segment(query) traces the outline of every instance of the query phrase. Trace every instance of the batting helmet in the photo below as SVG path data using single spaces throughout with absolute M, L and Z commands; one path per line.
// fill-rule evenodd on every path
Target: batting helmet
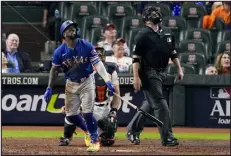
M 149 21 L 153 22 L 153 24 L 157 24 L 161 22 L 162 22 L 162 16 L 159 9 L 158 9 L 154 6 L 147 6 L 144 10 L 142 16 L 142 18 L 144 22 Z
M 73 22 L 74 21 L 68 20 L 64 22 L 63 22 L 60 28 L 60 34 L 63 38 L 63 33 L 68 27 L 73 26 L 76 28 L 76 36 L 78 33 L 79 29 L 77 28 L 78 24 Z

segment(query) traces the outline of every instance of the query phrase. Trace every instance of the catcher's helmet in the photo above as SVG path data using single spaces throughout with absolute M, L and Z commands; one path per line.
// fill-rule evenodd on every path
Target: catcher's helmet
M 154 6 L 147 6 L 144 10 L 142 16 L 142 18 L 144 22 L 149 21 L 153 22 L 153 24 L 157 24 L 161 22 L 162 22 L 162 16 L 159 9 Z
M 76 28 L 76 36 L 78 33 L 79 29 L 77 28 L 78 24 L 73 22 L 74 21 L 68 20 L 66 21 L 64 21 L 61 26 L 60 29 L 60 34 L 63 38 L 63 33 L 68 27 L 73 26 Z
M 101 46 L 97 45 L 93 48 L 95 48 L 95 50 L 99 53 L 97 54 L 104 57 L 105 55 L 105 49 Z
M 97 45 L 96 44 L 95 49 L 97 51 L 99 58 L 100 56 L 101 61 L 105 62 L 103 61 L 105 61 L 105 56 L 106 58 L 105 53 L 105 49 L 101 46 Z

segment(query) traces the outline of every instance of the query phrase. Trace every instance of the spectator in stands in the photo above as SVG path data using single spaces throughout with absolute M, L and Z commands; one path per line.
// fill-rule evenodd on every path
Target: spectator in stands
M 212 11 L 219 7 L 223 5 L 222 2 L 214 2 L 211 9 Z
M 106 55 L 111 54 L 113 54 L 112 43 L 116 41 L 117 36 L 117 32 L 116 28 L 114 24 L 108 24 L 104 27 L 103 32 L 104 40 L 97 43 L 97 45 L 98 45 L 102 47 L 104 47 L 106 54 Z M 125 52 L 125 56 L 129 56 L 130 55 L 130 51 L 126 43 L 124 44 Z
M 229 53 L 225 52 L 220 54 L 216 57 L 216 61 L 215 66 L 217 70 L 218 74 L 218 75 L 225 74 L 230 74 L 230 57 Z
M 53 41 L 57 41 L 61 40 L 59 36 L 57 35 L 56 34 L 55 30 L 56 22 L 60 23 L 61 22 L 56 19 L 59 18 L 54 16 L 61 16 L 57 14 L 59 14 L 59 12 L 55 12 L 56 9 L 58 9 L 59 2 L 42 2 L 44 8 L 43 11 L 43 24 L 42 24 L 45 29 L 47 32 L 49 36 L 49 39 Z M 59 28 L 58 24 L 57 27 Z
M 228 2 L 223 2 L 223 5 L 218 7 L 217 8 L 213 10 L 211 15 L 214 16 L 221 18 L 224 20 L 226 25 L 229 26 L 230 24 L 230 6 L 231 2 L 230 2 L 226 1 Z
M 8 73 L 17 73 L 32 72 L 31 60 L 30 59 L 29 55 L 26 53 L 21 51 L 20 52 L 18 48 L 19 46 L 19 38 L 17 34 L 11 34 L 7 37 L 6 42 L 6 51 L 5 49 L 4 53 L 8 61 L 9 62 L 13 65 L 9 67 L 8 68 Z
M 227 52 L 223 53 L 222 53 L 218 55 L 216 61 L 215 66 L 217 70 L 219 75 L 224 74 L 230 74 L 230 53 L 225 53 Z M 229 96 L 230 98 L 230 87 L 228 88 L 224 88 L 224 90 Z
M 217 75 L 218 74 L 216 68 L 213 66 L 211 66 L 207 68 L 205 72 L 206 75 Z
M 126 42 L 125 41 L 124 39 L 120 38 L 118 39 L 114 42 L 112 46 L 113 46 L 113 50 L 114 54 L 113 56 L 107 56 L 105 60 L 105 62 L 112 62 L 117 64 L 118 66 L 119 73 L 120 72 L 130 72 L 131 67 L 132 63 L 132 58 L 130 57 L 124 56 L 125 50 L 124 46 Z
M 7 73 L 7 59 L 4 53 L 2 51 L 2 73 Z

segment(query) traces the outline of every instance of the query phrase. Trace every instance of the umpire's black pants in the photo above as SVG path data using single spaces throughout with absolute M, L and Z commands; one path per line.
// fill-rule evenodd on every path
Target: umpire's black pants
M 164 141 L 168 138 L 173 136 L 172 131 L 172 127 L 171 125 L 169 111 L 168 106 L 163 94 L 163 82 L 166 78 L 167 74 L 163 71 L 157 72 L 159 71 L 151 70 L 147 72 L 146 77 L 146 79 L 144 76 L 143 80 L 141 77 L 142 84 L 142 88 L 144 93 L 145 99 L 142 104 L 141 109 L 142 109 L 152 114 L 165 124 L 163 126 L 162 128 L 158 127 L 160 134 L 161 140 Z M 141 132 L 143 129 L 145 123 L 145 119 L 146 119 L 143 115 L 138 112 L 137 112 L 127 127 L 128 128 L 128 132 L 137 133 Z

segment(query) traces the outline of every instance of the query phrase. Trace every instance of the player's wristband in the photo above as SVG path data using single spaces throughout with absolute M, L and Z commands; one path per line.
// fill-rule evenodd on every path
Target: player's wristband
M 52 92 L 52 88 L 49 87 L 45 90 L 51 90 Z

